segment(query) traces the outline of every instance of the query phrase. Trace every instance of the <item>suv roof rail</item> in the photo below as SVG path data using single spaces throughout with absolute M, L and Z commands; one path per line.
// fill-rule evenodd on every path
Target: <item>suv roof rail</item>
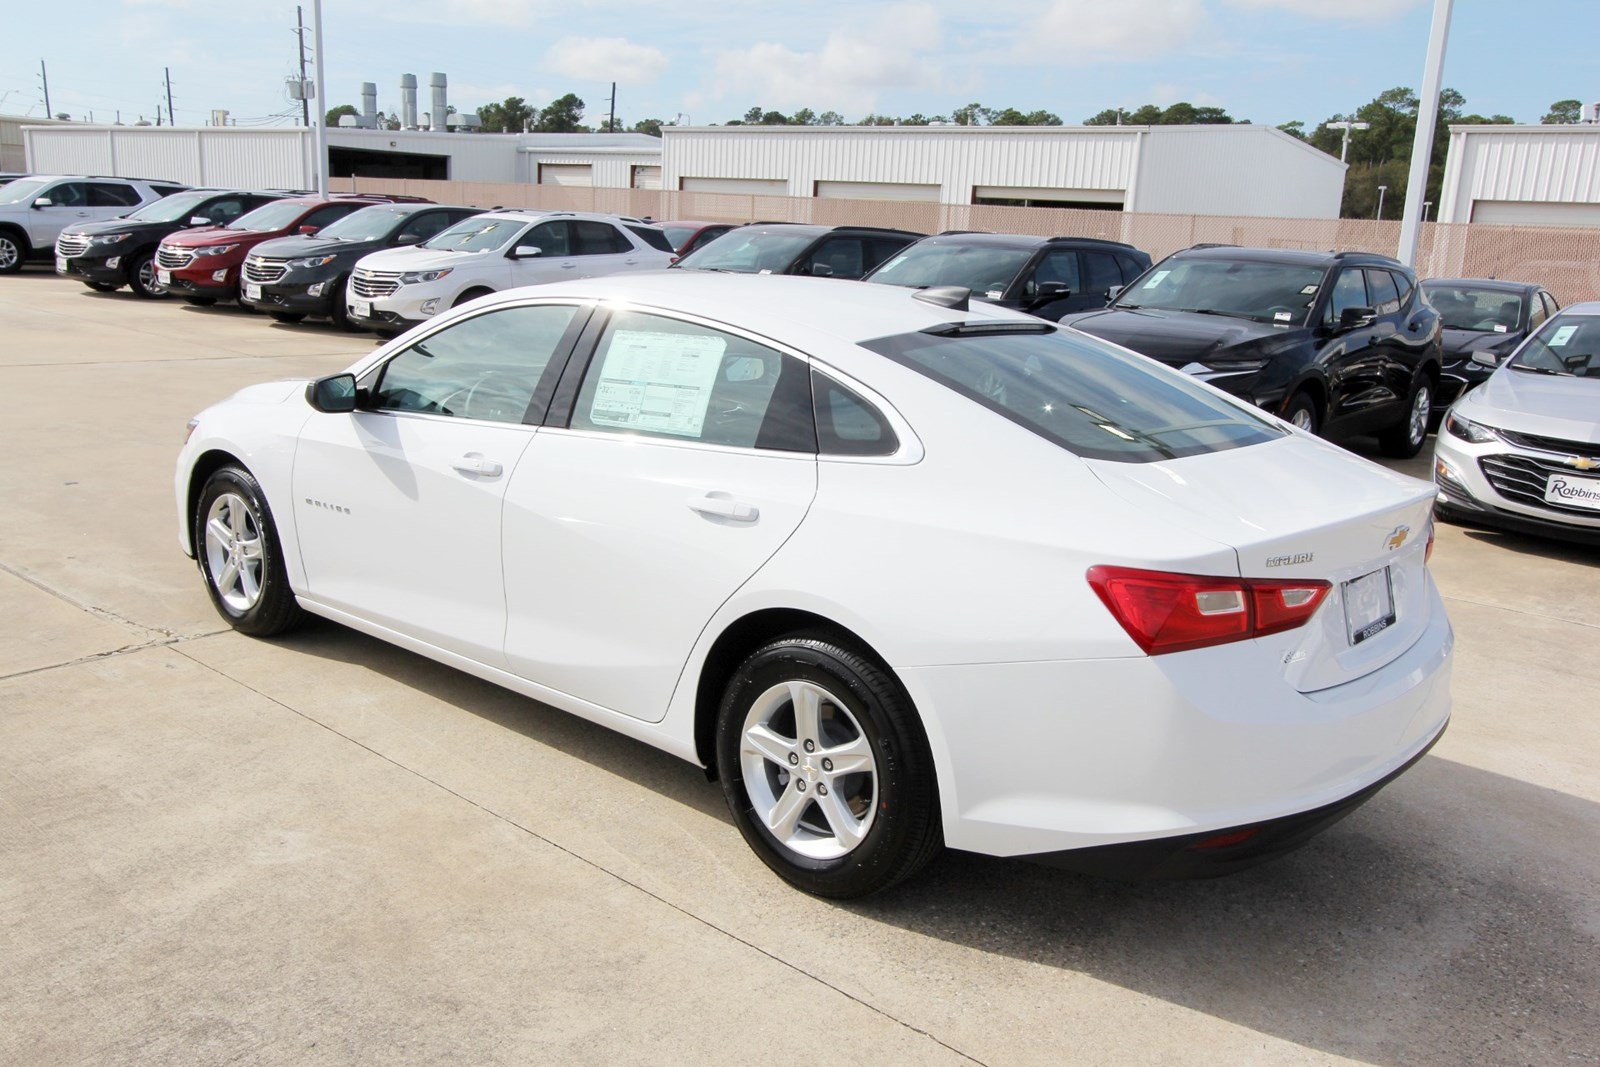
M 1215 248 L 1234 248 L 1242 246 L 1234 244 L 1222 242 L 1204 242 L 1191 245 L 1186 250 L 1199 250 Z
M 1110 246 L 1124 249 L 1139 250 L 1133 245 L 1126 242 L 1102 238 L 1082 236 L 1057 235 L 1046 239 L 1051 242 L 1062 241 L 1071 241 Z
M 922 237 L 928 235 L 912 231 L 890 227 L 884 227 L 864 225 L 841 225 L 832 228 L 836 230 L 869 232 Z
M 1364 256 L 1388 264 L 1404 266 L 1398 259 L 1379 253 L 1374 253 L 1357 250 L 1346 250 L 1336 251 L 1330 250 L 1335 259 L 1341 259 L 1354 256 Z
M 934 236 L 945 236 L 968 235 L 978 234 L 979 235 L 991 235 L 993 231 L 974 230 L 962 229 L 953 229 L 940 232 Z

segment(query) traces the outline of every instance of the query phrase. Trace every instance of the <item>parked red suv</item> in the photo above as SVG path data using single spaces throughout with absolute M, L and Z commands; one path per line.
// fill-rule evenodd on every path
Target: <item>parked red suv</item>
M 241 268 L 248 252 L 261 242 L 291 235 L 312 233 L 348 214 L 374 204 L 399 202 L 430 203 L 424 198 L 367 194 L 334 194 L 327 199 L 309 196 L 276 200 L 247 213 L 225 226 L 199 228 L 179 231 L 161 241 L 155 257 L 158 285 L 192 304 L 208 307 L 220 300 L 239 300 Z

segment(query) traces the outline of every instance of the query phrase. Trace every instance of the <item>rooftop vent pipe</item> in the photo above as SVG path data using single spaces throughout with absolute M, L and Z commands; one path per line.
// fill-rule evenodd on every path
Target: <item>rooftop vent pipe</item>
M 363 82 L 361 88 L 362 104 L 360 125 L 365 128 L 374 129 L 377 125 L 376 110 L 377 87 L 375 83 Z
M 403 129 L 412 130 L 417 129 L 417 77 L 413 74 L 402 74 L 400 82 L 401 103 L 400 114 L 400 122 Z
M 430 75 L 430 85 L 432 97 L 431 124 L 431 129 L 440 132 L 446 131 L 447 125 L 446 74 L 435 72 Z

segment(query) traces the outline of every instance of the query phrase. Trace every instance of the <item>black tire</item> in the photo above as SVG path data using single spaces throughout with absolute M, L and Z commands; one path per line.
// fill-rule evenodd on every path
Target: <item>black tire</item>
M 307 316 L 303 313 L 279 312 L 269 312 L 270 316 L 276 321 L 281 323 L 292 324 L 302 322 Z
M 452 307 L 458 307 L 474 299 L 491 294 L 494 290 L 486 288 L 473 288 L 463 293 L 453 302 Z
M 198 307 L 209 307 L 214 306 L 217 302 L 216 298 L 209 297 L 184 296 L 183 300 L 190 305 Z
M 14 230 L 0 229 L 0 274 L 10 274 L 20 272 L 29 255 L 29 247 L 26 238 Z
M 748 844 L 775 873 L 797 888 L 818 896 L 837 899 L 858 898 L 887 888 L 916 873 L 942 849 L 942 829 L 932 756 L 919 720 L 897 681 L 878 665 L 826 633 L 801 633 L 778 638 L 747 657 L 728 682 L 719 711 L 716 740 L 719 775 L 733 818 Z M 853 731 L 869 745 L 875 769 L 875 806 L 859 792 L 846 799 L 846 789 L 862 789 L 863 775 L 822 776 L 821 756 L 835 740 L 819 737 L 801 771 L 790 772 L 775 761 L 760 764 L 769 778 L 758 790 L 806 791 L 805 780 L 824 783 L 810 786 L 812 799 L 801 799 L 799 822 L 803 832 L 808 818 L 829 835 L 822 805 L 829 781 L 835 785 L 834 807 L 845 803 L 866 828 L 865 836 L 839 856 L 821 858 L 804 855 L 778 839 L 757 812 L 741 757 L 747 717 L 764 703 L 763 696 L 792 682 L 810 683 L 828 693 L 819 713 L 829 731 Z M 800 757 L 803 731 L 795 726 L 793 765 Z
M 208 592 L 217 611 L 235 630 L 254 636 L 271 636 L 291 630 L 303 621 L 304 613 L 297 603 L 287 580 L 282 551 L 270 510 L 259 484 L 249 472 L 239 467 L 223 467 L 209 476 L 201 490 L 192 520 L 192 532 L 197 562 Z M 226 496 L 242 502 L 251 521 L 243 525 L 246 534 L 252 534 L 261 554 L 256 598 L 247 605 L 230 602 L 219 589 L 212 551 L 207 541 L 206 526 L 214 508 Z
M 351 332 L 362 332 L 367 328 L 350 316 L 348 301 L 348 289 L 349 275 L 339 277 L 334 283 L 335 288 L 331 297 L 330 318 L 339 328 Z
M 1283 409 L 1281 416 L 1284 420 L 1297 425 L 1313 435 L 1319 434 L 1322 423 L 1321 410 L 1314 397 L 1308 392 L 1302 390 L 1295 393 Z
M 157 283 L 152 253 L 146 252 L 135 256 L 129 266 L 128 275 L 129 288 L 136 296 L 146 299 L 163 299 L 169 294 Z
M 1378 440 L 1382 454 L 1390 458 L 1407 459 L 1418 455 L 1426 439 L 1434 392 L 1434 382 L 1427 373 L 1418 373 L 1413 382 L 1399 421 L 1379 434 Z M 1422 408 L 1419 419 L 1418 407 Z
M 85 280 L 83 284 L 90 289 L 97 292 L 106 293 L 113 292 L 122 287 L 118 284 L 89 280 Z

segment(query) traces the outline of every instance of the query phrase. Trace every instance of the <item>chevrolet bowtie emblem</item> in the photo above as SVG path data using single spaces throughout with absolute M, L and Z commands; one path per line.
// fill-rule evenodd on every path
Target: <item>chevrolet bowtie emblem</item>
M 1565 458 L 1563 462 L 1567 465 L 1576 469 L 1586 471 L 1593 470 L 1600 467 L 1600 459 L 1591 458 L 1584 456 L 1570 456 Z
M 1411 530 L 1408 525 L 1399 525 L 1388 536 L 1385 543 L 1386 549 L 1391 551 L 1399 549 L 1406 541 Z

